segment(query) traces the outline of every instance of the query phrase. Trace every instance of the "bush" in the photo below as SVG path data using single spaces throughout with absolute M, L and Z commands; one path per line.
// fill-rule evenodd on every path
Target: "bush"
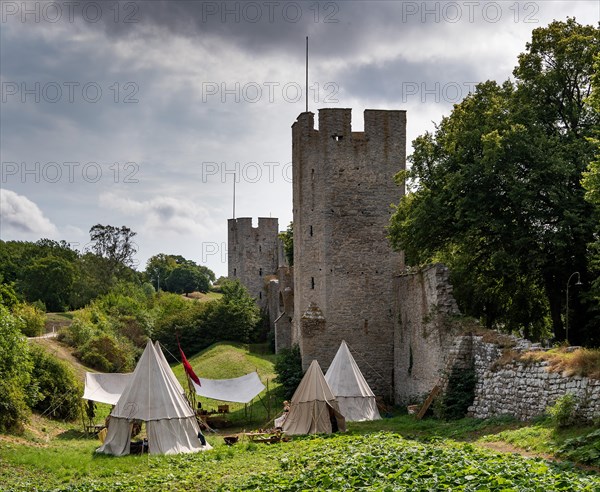
M 102 333 L 96 335 L 77 350 L 76 355 L 83 363 L 103 372 L 130 372 L 135 366 L 135 361 L 139 352 L 130 341 L 121 337 L 117 337 L 109 333 Z
M 33 344 L 30 348 L 30 352 L 33 363 L 32 380 L 37 384 L 38 400 L 32 408 L 54 419 L 74 420 L 78 415 L 82 389 L 69 366 L 47 352 L 43 348 Z
M 12 315 L 5 306 L 0 305 L 0 431 L 19 432 L 23 430 L 23 423 L 27 421 L 29 413 L 28 403 L 32 401 L 35 387 L 30 384 L 32 367 L 26 339 L 22 335 L 23 322 L 18 318 Z M 28 394 L 26 388 L 30 390 Z
M 467 368 L 463 369 L 454 369 L 450 375 L 446 392 L 442 398 L 437 400 L 434 405 L 434 413 L 436 417 L 448 420 L 456 420 L 465 417 L 469 407 L 473 402 L 475 394 L 476 378 L 476 374 L 474 368 Z
M 32 305 L 24 303 L 16 306 L 13 309 L 13 315 L 23 320 L 22 329 L 23 334 L 29 337 L 41 336 L 44 332 L 45 324 L 45 315 L 43 311 Z
M 303 377 L 302 363 L 300 350 L 297 344 L 290 349 L 285 349 L 281 350 L 275 363 L 274 369 L 277 374 L 275 381 L 281 384 L 284 399 L 290 399 L 301 381 Z
M 153 332 L 153 339 L 159 341 L 166 351 L 174 354 L 178 353 L 177 339 L 188 355 L 193 355 L 221 339 L 218 331 L 210 330 L 207 326 L 207 318 L 214 316 L 217 301 L 203 303 L 192 301 L 184 301 L 183 309 L 160 316 L 156 321 Z
M 577 401 L 575 396 L 571 393 L 567 393 L 556 400 L 555 404 L 547 408 L 547 412 L 556 428 L 565 428 L 574 425 L 577 421 Z

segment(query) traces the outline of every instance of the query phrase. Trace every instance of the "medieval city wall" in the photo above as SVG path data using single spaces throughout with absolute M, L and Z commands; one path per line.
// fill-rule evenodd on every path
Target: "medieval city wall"
M 398 300 L 398 310 L 394 340 L 394 392 L 396 404 L 406 404 L 421 400 L 433 389 L 451 361 L 456 358 L 465 344 L 456 337 L 461 333 L 458 325 L 449 322 L 449 317 L 460 313 L 452 294 L 452 288 L 448 278 L 449 273 L 447 268 L 439 263 L 418 271 L 400 275 L 397 282 L 396 296 Z
M 478 418 L 487 418 L 506 415 L 525 420 L 540 416 L 562 396 L 569 393 L 576 397 L 578 417 L 592 422 L 600 417 L 600 380 L 552 372 L 545 361 L 520 361 L 518 355 L 524 352 L 543 349 L 527 340 L 480 329 L 474 330 L 473 321 L 461 320 L 453 296 L 447 268 L 438 264 L 418 271 L 401 275 L 398 282 L 398 324 L 395 336 L 395 401 L 399 404 L 422 402 L 435 386 L 440 385 L 442 393 L 448 390 L 448 376 L 457 369 L 473 371 L 476 381 L 473 401 L 469 409 L 469 415 Z M 515 357 L 502 364 L 503 354 L 509 349 Z

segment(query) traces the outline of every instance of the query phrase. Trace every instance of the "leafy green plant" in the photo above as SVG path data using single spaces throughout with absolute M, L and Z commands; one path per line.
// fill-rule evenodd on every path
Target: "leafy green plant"
M 42 347 L 35 345 L 30 345 L 30 352 L 33 363 L 32 381 L 37 387 L 38 397 L 33 409 L 53 418 L 65 420 L 72 420 L 78 417 L 79 408 L 82 392 L 81 384 L 76 379 L 69 366 L 47 352 Z
M 44 333 L 45 321 L 45 316 L 44 312 L 34 305 L 23 303 L 13 307 L 13 315 L 17 316 L 23 321 L 22 330 L 23 334 L 29 337 L 33 337 L 41 335 Z
M 281 386 L 284 398 L 290 399 L 302 379 L 303 375 L 301 356 L 299 347 L 296 343 L 291 349 L 284 349 L 279 352 L 275 365 L 275 370 L 277 374 L 276 380 Z
M 5 431 L 20 432 L 29 415 L 28 402 L 32 396 L 27 391 L 31 378 L 32 364 L 29 355 L 27 343 L 22 334 L 23 321 L 12 315 L 5 306 L 0 305 L 0 432 Z
M 557 399 L 554 405 L 548 407 L 547 411 L 552 421 L 557 428 L 561 428 L 568 427 L 576 423 L 577 419 L 577 400 L 574 394 L 568 393 Z
M 583 436 L 566 440 L 558 450 L 557 454 L 564 458 L 589 465 L 600 466 L 600 428 Z

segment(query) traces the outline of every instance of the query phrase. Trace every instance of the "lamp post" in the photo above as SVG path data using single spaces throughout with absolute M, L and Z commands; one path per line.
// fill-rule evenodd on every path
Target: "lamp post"
M 569 330 L 569 285 L 571 280 L 573 276 L 577 275 L 577 282 L 573 285 L 582 285 L 580 278 L 580 272 L 573 272 L 570 276 L 567 283 L 566 294 L 566 314 L 565 318 L 566 340 L 569 344 L 569 338 L 568 334 Z

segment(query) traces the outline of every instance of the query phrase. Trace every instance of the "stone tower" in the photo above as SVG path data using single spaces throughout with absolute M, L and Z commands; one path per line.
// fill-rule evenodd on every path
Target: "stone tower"
M 293 147 L 294 279 L 294 309 L 292 340 L 300 344 L 303 366 L 307 367 L 316 358 L 324 371 L 328 368 L 342 340 L 346 340 L 367 380 L 377 395 L 391 397 L 393 385 L 395 298 L 394 282 L 402 266 L 402 254 L 393 251 L 388 243 L 386 229 L 392 212 L 391 205 L 398 203 L 404 188 L 395 184 L 394 175 L 405 167 L 406 143 L 406 111 L 368 110 L 364 111 L 364 132 L 351 131 L 351 109 L 320 109 L 319 114 L 319 130 L 314 129 L 314 113 L 301 113 L 292 127 Z
M 265 309 L 267 305 L 266 287 L 267 283 L 266 277 L 277 272 L 279 255 L 278 234 L 278 218 L 258 218 L 258 227 L 252 227 L 252 218 L 228 219 L 228 278 L 233 279 L 239 279 L 248 290 L 251 296 L 255 298 L 260 308 Z

